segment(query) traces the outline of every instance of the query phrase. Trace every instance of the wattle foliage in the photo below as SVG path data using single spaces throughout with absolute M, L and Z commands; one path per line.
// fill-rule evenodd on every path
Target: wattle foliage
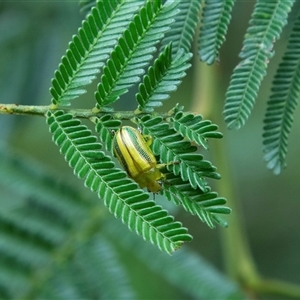
M 299 34 L 300 30 L 300 15 L 294 25 L 292 33 L 287 46 L 287 50 L 284 55 L 275 75 L 272 88 L 272 94 L 269 99 L 264 122 L 265 123 L 263 137 L 265 158 L 268 168 L 273 169 L 275 174 L 279 174 L 286 164 L 285 162 L 287 151 L 288 139 L 293 121 L 293 115 L 298 102 L 300 91 L 300 38 Z
M 278 0 L 274 1 L 258 0 L 255 5 L 255 9 L 252 15 L 249 26 L 246 33 L 242 50 L 240 54 L 242 60 L 235 69 L 232 75 L 230 84 L 226 94 L 226 101 L 224 109 L 225 120 L 229 129 L 234 128 L 238 129 L 243 126 L 250 115 L 257 96 L 257 94 L 263 78 L 266 74 L 268 64 L 274 53 L 273 48 L 275 41 L 279 38 L 283 28 L 287 22 L 287 18 L 294 0 L 288 0 L 284 1 Z

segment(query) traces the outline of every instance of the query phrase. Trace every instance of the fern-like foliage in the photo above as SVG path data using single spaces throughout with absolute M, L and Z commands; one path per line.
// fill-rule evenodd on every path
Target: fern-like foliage
M 105 146 L 107 151 L 110 152 L 113 150 L 113 137 L 112 132 L 116 131 L 120 128 L 121 124 L 120 120 L 113 119 L 111 115 L 107 114 L 99 118 L 95 118 L 92 120 L 96 123 L 95 129 L 99 134 L 100 139 Z
M 182 111 L 178 111 L 175 116 L 170 118 L 170 123 L 174 129 L 178 132 L 184 137 L 188 138 L 192 142 L 194 142 L 200 146 L 207 150 L 208 148 L 207 138 L 222 138 L 223 134 L 217 131 L 218 127 L 216 124 L 212 124 L 211 120 L 204 120 L 201 115 L 196 115 L 192 113 L 183 113 Z
M 191 66 L 188 62 L 192 54 L 185 54 L 183 50 L 179 51 L 176 55 L 172 57 L 172 44 L 169 44 L 165 49 L 155 61 L 153 66 L 149 67 L 148 74 L 144 76 L 143 81 L 139 86 L 139 93 L 136 94 L 136 99 L 139 104 L 138 109 L 139 111 L 152 112 L 153 108 L 161 106 L 163 101 L 169 98 L 169 93 L 175 91 L 180 83 L 182 83 L 180 79 L 186 75 L 185 70 Z
M 26 161 L 20 154 L 0 146 L 0 159 L 1 167 L 0 174 L 1 196 L 0 229 L 0 295 L 1 299 L 90 299 L 94 297 L 101 299 L 134 299 L 135 295 L 128 281 L 128 276 L 124 267 L 118 260 L 115 248 L 108 239 L 103 237 L 99 232 L 105 217 L 106 209 L 95 200 L 74 187 L 58 181 L 57 175 L 52 177 L 50 170 L 46 170 L 34 161 Z M 118 286 L 114 285 L 117 278 Z
M 86 209 L 90 204 L 88 201 L 77 196 L 75 191 L 73 194 L 68 185 L 63 185 L 57 181 L 59 180 L 54 181 L 52 176 L 46 176 L 44 169 L 40 170 L 40 167 L 36 165 L 36 163 L 28 158 L 22 160 L 18 158 L 18 154 L 14 153 L 11 149 L 5 150 L 5 148 L 0 147 L 1 160 L 0 161 L 2 172 L 0 172 L 0 182 L 6 186 L 10 190 L 16 191 L 16 197 L 21 197 L 23 202 L 26 202 L 30 208 L 25 215 L 28 216 L 33 216 L 36 212 L 36 215 L 31 219 L 36 219 L 38 215 L 43 215 L 43 220 L 48 219 L 42 211 L 46 211 L 56 216 L 57 220 L 56 225 L 68 226 L 72 217 L 79 218 L 83 217 Z M 3 210 L 7 205 L 10 209 L 12 204 L 3 201 L 1 203 Z M 45 226 L 54 229 L 55 225 L 51 226 L 47 225 Z M 39 178 L 39 183 L 37 186 L 37 181 Z M 9 155 L 7 155 L 7 151 L 9 151 Z M 35 230 L 39 230 L 37 226 Z
M 86 126 L 82 125 L 79 120 L 72 118 L 72 115 L 66 114 L 62 111 L 50 112 L 47 113 L 47 122 L 53 135 L 53 140 L 59 147 L 66 160 L 79 178 L 85 179 L 85 185 L 98 195 L 99 198 L 104 200 L 104 203 L 115 216 L 121 219 L 123 223 L 127 224 L 130 229 L 135 231 L 145 239 L 156 245 L 162 250 L 171 253 L 180 247 L 183 242 L 191 240 L 191 236 L 187 233 L 187 229 L 183 227 L 180 222 L 174 222 L 173 218 L 166 211 L 156 204 L 153 200 L 149 200 L 149 194 L 139 189 L 136 183 L 127 177 L 125 172 L 116 168 L 110 158 L 101 151 L 101 144 L 97 142 L 95 137 L 91 135 L 91 131 Z
M 278 0 L 274 1 L 258 0 L 255 5 L 255 9 L 250 20 L 250 26 L 248 27 L 240 57 L 243 59 L 235 69 L 231 78 L 230 84 L 226 94 L 226 101 L 224 110 L 225 120 L 230 129 L 235 128 L 237 129 L 244 125 L 250 114 L 254 104 L 262 80 L 266 73 L 267 66 L 273 54 L 273 44 L 279 38 L 283 28 L 287 21 L 288 14 L 295 0 Z
M 78 270 L 84 270 L 87 272 L 86 283 L 90 285 L 89 291 L 93 291 L 93 285 L 99 276 L 101 273 L 102 281 L 101 279 L 100 289 L 102 292 L 97 299 L 137 299 L 135 294 L 129 281 L 130 276 L 128 274 L 130 270 L 125 270 L 125 268 L 118 256 L 117 249 L 108 239 L 98 235 L 89 243 L 88 247 L 79 249 L 78 258 L 77 260 Z M 95 281 L 90 281 L 91 278 L 95 278 Z M 85 288 L 85 283 L 82 283 L 82 287 Z M 92 299 L 92 295 L 88 298 Z M 81 276 L 80 271 L 79 274 Z
M 49 281 L 40 298 L 45 299 L 121 299 L 136 299 L 135 293 L 128 279 L 129 275 L 125 267 L 119 259 L 116 247 L 112 244 L 108 238 L 104 238 L 101 234 L 95 234 L 95 236 L 86 241 L 75 251 L 73 259 L 64 267 L 57 268 L 55 275 Z M 116 280 L 118 283 L 116 286 Z
M 300 30 L 300 15 L 294 25 L 292 33 L 288 43 L 287 49 L 278 68 L 273 82 L 272 93 L 268 102 L 266 114 L 264 122 L 265 123 L 263 137 L 264 149 L 265 155 L 264 157 L 267 162 L 268 168 L 273 169 L 275 174 L 279 174 L 286 164 L 285 159 L 287 152 L 288 138 L 293 121 L 293 114 L 298 103 L 300 91 L 300 38 L 299 34 Z
M 78 30 L 78 34 L 73 36 L 73 38 L 66 53 L 63 57 L 58 69 L 55 73 L 50 90 L 52 97 L 52 104 L 55 106 L 65 106 L 70 104 L 70 101 L 86 92 L 83 87 L 89 84 L 95 79 L 97 74 L 112 50 L 116 41 L 120 36 L 132 18 L 133 14 L 137 10 L 139 2 L 137 1 L 114 0 L 112 1 L 98 1 L 96 6 L 82 23 L 82 27 Z
M 205 193 L 198 188 L 195 189 L 191 187 L 191 185 L 184 181 L 178 176 L 177 176 L 172 173 L 166 173 L 167 179 L 163 193 L 169 200 L 174 202 L 177 205 L 181 205 L 185 210 L 193 215 L 197 215 L 201 221 L 207 224 L 210 228 L 214 228 L 216 223 L 217 224 L 223 227 L 227 227 L 228 226 L 227 222 L 218 215 L 228 214 L 231 212 L 230 208 L 224 206 L 226 203 L 226 199 L 222 197 L 219 197 L 217 193 L 207 190 Z M 193 157 L 191 158 L 197 159 L 197 157 Z
M 172 171 L 175 175 L 180 175 L 183 181 L 188 181 L 193 188 L 199 187 L 204 192 L 208 190 L 207 183 L 204 177 L 219 179 L 220 175 L 216 172 L 216 168 L 208 162 L 203 160 L 203 156 L 199 153 L 194 153 L 197 151 L 197 147 L 191 145 L 189 141 L 184 140 L 182 136 L 173 129 L 170 128 L 168 122 L 163 121 L 161 117 L 151 117 L 150 115 L 146 115 L 141 118 L 136 120 L 139 125 L 141 126 L 144 133 L 152 136 L 154 139 L 152 147 L 154 154 L 160 156 L 162 162 L 167 163 L 173 161 L 180 161 L 180 164 L 169 165 L 168 169 Z
M 176 1 L 179 3 L 178 7 L 180 10 L 179 14 L 176 16 L 175 21 L 171 28 L 166 35 L 162 42 L 163 47 L 167 46 L 171 41 L 173 45 L 172 51 L 172 55 L 174 55 L 180 50 L 178 49 L 183 49 L 186 53 L 190 52 L 191 47 L 194 36 L 195 30 L 199 21 L 199 14 L 201 7 L 201 1 L 197 0 L 185 1 L 185 0 Z
M 157 251 L 145 243 L 136 236 L 127 234 L 124 227 L 120 229 L 115 219 L 105 223 L 105 231 L 113 238 L 118 240 L 122 248 L 126 251 L 134 251 L 140 260 L 149 268 L 161 276 L 175 287 L 180 287 L 187 295 L 194 299 L 224 299 L 233 300 L 246 299 L 239 287 L 222 274 L 212 265 L 197 253 L 186 247 L 177 252 L 171 257 L 165 257 L 162 252 Z M 139 248 L 139 252 L 134 250 Z
M 235 0 L 218 1 L 212 0 L 205 0 L 205 6 L 203 10 L 202 24 L 198 41 L 198 51 L 200 59 L 210 65 L 214 63 L 218 59 L 219 55 L 219 51 L 221 47 L 225 40 L 225 38 L 228 28 L 229 23 L 231 19 L 231 13 Z
M 172 161 L 180 161 L 180 164 L 169 165 L 168 168 L 172 173 L 164 172 L 167 176 L 167 181 L 164 186 L 163 192 L 167 198 L 175 202 L 175 204 L 182 204 L 184 209 L 194 215 L 196 214 L 203 222 L 207 223 L 209 227 L 214 227 L 214 221 L 222 226 L 227 226 L 226 222 L 217 216 L 217 214 L 226 214 L 230 213 L 230 209 L 221 205 L 226 203 L 225 198 L 220 198 L 214 193 L 210 193 L 210 189 L 204 177 L 219 179 L 220 175 L 216 172 L 216 168 L 208 161 L 204 160 L 202 155 L 195 152 L 198 148 L 193 146 L 174 130 L 170 128 L 168 123 L 163 121 L 161 117 L 152 118 L 147 115 L 135 120 L 142 128 L 143 132 L 150 135 L 155 138 L 152 147 L 153 152 L 160 158 L 161 162 L 166 163 Z
M 128 88 L 139 81 L 140 77 L 144 72 L 144 66 L 148 64 L 153 57 L 152 53 L 156 51 L 155 45 L 159 42 L 169 28 L 170 24 L 174 21 L 173 17 L 177 12 L 176 5 L 176 1 L 171 4 L 167 3 L 161 6 L 161 1 L 148 1 L 146 4 L 134 18 L 122 36 L 111 54 L 111 58 L 107 62 L 103 69 L 103 74 L 99 85 L 95 94 L 97 105 L 100 109 L 114 102 L 123 94 L 128 91 Z
M 29 167 L 24 160 L 17 159 L 15 153 L 4 153 L 0 147 L 0 158 L 1 168 L 0 172 L 1 196 L 0 233 L 1 238 L 0 247 L 0 293 L 2 299 L 132 299 L 137 298 L 128 279 L 129 270 L 119 260 L 117 250 L 121 247 L 129 250 L 132 256 L 140 258 L 148 266 L 172 284 L 177 285 L 186 293 L 196 298 L 219 297 L 223 299 L 230 299 L 238 292 L 238 288 L 219 273 L 199 256 L 186 249 L 182 249 L 181 254 L 171 259 L 138 237 L 132 234 L 114 218 L 106 218 L 104 209 L 94 197 L 87 197 L 80 191 L 71 186 L 66 185 L 65 181 L 59 184 L 48 173 L 43 172 L 31 161 Z M 3 197 L 3 192 L 7 188 L 7 197 Z M 10 208 L 5 205 L 4 198 L 7 198 L 7 204 Z M 233 299 L 242 299 L 241 296 Z M 21 195 L 21 199 L 15 195 Z M 118 285 L 114 285 L 117 279 Z
M 26 277 L 30 276 L 32 271 L 40 265 L 45 265 L 48 261 L 48 254 L 56 244 L 49 242 L 46 237 L 36 234 L 27 228 L 19 221 L 1 213 L 0 218 L 1 227 L 0 234 L 1 241 L 0 246 L 0 263 L 1 267 L 0 272 L 0 292 L 1 298 L 12 298 L 12 294 L 17 298 L 21 298 L 29 289 L 28 283 Z

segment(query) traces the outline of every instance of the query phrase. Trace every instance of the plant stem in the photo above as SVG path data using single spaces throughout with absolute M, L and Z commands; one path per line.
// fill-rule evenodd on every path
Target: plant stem
M 99 111 L 92 109 L 81 109 L 59 108 L 53 108 L 51 105 L 47 106 L 17 105 L 19 104 L 0 104 L 0 114 L 9 114 L 39 116 L 44 116 L 48 110 L 52 110 L 50 111 L 62 110 L 66 113 L 70 113 L 75 117 L 80 118 L 89 119 L 93 117 L 100 117 L 105 114 L 112 114 L 113 118 L 118 119 L 129 120 L 137 116 L 136 112 L 130 111 L 117 111 L 113 112 Z M 159 114 L 157 113 L 151 113 L 156 116 L 159 115 L 165 119 L 170 117 L 170 113 Z M 141 113 L 138 115 L 142 115 L 145 113 Z
M 222 232 L 225 266 L 230 277 L 241 284 L 250 295 L 254 293 L 265 294 L 271 294 L 296 299 L 300 299 L 300 286 L 276 280 L 263 279 L 258 272 L 252 256 L 242 220 L 242 211 L 234 191 L 232 176 L 228 159 L 228 153 L 224 140 L 221 142 L 212 140 L 211 143 L 214 159 L 222 178 L 218 183 L 218 192 L 223 196 L 227 198 L 228 206 L 233 210 L 229 218 L 229 227 Z M 205 114 L 204 117 L 211 119 L 215 123 L 220 125 L 225 123 L 221 118 L 221 107 L 222 103 L 215 99 L 220 99 L 219 90 L 220 82 L 215 66 L 208 67 L 202 63 L 201 67 L 199 62 L 195 62 L 196 69 L 194 97 L 193 101 L 192 110 Z M 202 86 L 202 82 L 205 82 L 205 86 Z M 198 60 L 197 56 L 194 60 Z
M 222 174 L 222 179 L 217 182 L 218 192 L 223 196 L 227 198 L 228 206 L 233 210 L 229 217 L 229 227 L 222 232 L 224 252 L 225 265 L 228 275 L 233 279 L 244 282 L 245 280 L 255 281 L 258 277 L 256 270 L 246 237 L 241 219 L 242 213 L 233 190 L 230 168 L 226 153 L 226 147 L 225 142 L 223 139 L 221 144 L 219 140 L 212 144 L 213 156 L 219 172 Z M 220 99 L 217 86 L 219 85 L 215 66 L 207 66 L 203 64 L 196 63 L 197 68 L 196 73 L 197 80 L 196 95 L 194 95 L 194 110 L 198 101 L 198 109 L 205 112 L 205 118 L 211 119 L 217 124 L 222 124 L 221 115 L 221 105 L 220 101 L 212 99 Z M 198 83 L 203 81 L 205 82 L 205 88 Z
M 8 104 L 0 104 L 0 114 L 10 114 L 27 115 L 31 115 L 44 116 L 46 112 L 50 109 L 50 106 L 34 106 L 28 105 Z
M 288 297 L 290 299 L 300 299 L 300 289 L 299 285 L 283 282 L 278 280 L 266 279 L 262 279 L 257 282 L 251 287 L 252 289 L 253 290 L 261 294 L 277 295 L 278 296 L 284 297 L 285 300 Z

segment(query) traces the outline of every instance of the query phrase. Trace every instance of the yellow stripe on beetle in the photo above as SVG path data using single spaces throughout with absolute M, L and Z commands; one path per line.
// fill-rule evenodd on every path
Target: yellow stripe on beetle
M 148 190 L 154 193 L 158 192 L 163 188 L 159 182 L 165 179 L 165 175 L 158 170 L 167 164 L 158 164 L 152 151 L 149 147 L 152 141 L 151 137 L 147 142 L 143 135 L 136 129 L 130 126 L 122 126 L 116 133 L 114 138 L 113 149 L 115 155 L 130 177 L 138 183 L 141 188 L 147 187 Z

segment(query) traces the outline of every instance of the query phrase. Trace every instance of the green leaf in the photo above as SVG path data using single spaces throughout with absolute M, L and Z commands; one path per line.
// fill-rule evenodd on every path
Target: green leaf
M 234 282 L 225 276 L 217 269 L 200 255 L 199 251 L 195 252 L 187 247 L 185 247 L 178 251 L 171 257 L 165 255 L 142 241 L 135 236 L 126 234 L 124 228 L 120 228 L 114 219 L 105 223 L 105 230 L 109 236 L 120 243 L 121 249 L 130 253 L 135 252 L 138 258 L 149 268 L 175 287 L 179 287 L 186 295 L 185 299 L 210 299 L 245 300 L 246 298 L 241 288 Z
M 104 207 L 83 191 L 66 184 L 66 179 L 56 173 L 51 174 L 51 170 L 46 169 L 22 154 L 0 145 L 0 177 L 1 197 L 0 230 L 1 241 L 0 246 L 0 296 L 4 299 L 89 299 L 96 295 L 101 299 L 107 295 L 124 295 L 131 299 L 133 295 L 128 284 L 128 277 L 116 259 L 115 250 L 107 239 L 102 238 L 99 234 L 101 227 L 106 220 Z M 98 278 L 99 271 L 107 276 L 103 278 Z M 117 288 L 114 284 L 116 278 L 119 284 Z
M 206 150 L 208 147 L 207 138 L 222 138 L 222 133 L 215 131 L 218 129 L 218 125 L 212 124 L 210 120 L 203 120 L 202 114 L 197 115 L 190 113 L 186 113 L 179 111 L 174 117 L 170 118 L 170 123 L 175 130 L 180 133 L 183 137 L 187 138 L 191 141 L 194 142 L 200 146 L 203 146 Z
M 24 215 L 31 216 L 33 220 L 39 215 L 43 215 L 43 220 L 48 220 L 44 213 L 51 212 L 55 214 L 56 218 L 56 225 L 64 227 L 68 227 L 73 217 L 78 219 L 84 217 L 85 211 L 91 204 L 91 203 L 79 196 L 77 191 L 72 192 L 69 186 L 61 181 L 65 179 L 53 174 L 49 170 L 45 170 L 34 161 L 20 153 L 16 153 L 11 149 L 0 146 L 0 162 L 1 166 L 0 181 L 4 186 L 15 193 L 14 198 L 21 198 L 21 204 L 27 204 L 31 207 Z M 1 203 L 3 211 L 11 205 L 11 200 L 8 204 L 2 199 Z M 48 223 L 45 227 L 51 229 L 55 229 L 54 225 L 50 228 Z M 48 234 L 43 232 L 44 237 Z M 62 235 L 56 232 L 57 236 Z M 37 216 L 33 216 L 35 213 Z
M 113 119 L 112 115 L 106 114 L 108 115 L 105 115 L 100 118 L 95 118 L 94 122 L 96 123 L 95 129 L 99 134 L 99 135 L 101 142 L 105 145 L 107 152 L 111 152 L 113 148 L 113 132 L 117 131 L 120 127 L 122 123 L 120 120 Z
M 295 23 L 287 46 L 287 50 L 283 56 L 274 78 L 272 88 L 272 94 L 268 102 L 264 123 L 265 123 L 263 137 L 264 151 L 265 155 L 264 157 L 267 162 L 267 167 L 273 170 L 275 174 L 279 174 L 284 167 L 286 166 L 285 159 L 287 153 L 288 139 L 293 121 L 293 115 L 297 106 L 300 92 L 300 39 L 299 35 L 300 29 L 300 15 Z
M 198 41 L 198 51 L 200 59 L 210 65 L 214 63 L 218 59 L 219 55 L 219 51 L 222 45 L 225 41 L 225 37 L 227 32 L 229 23 L 231 19 L 231 13 L 235 0 L 218 1 L 212 0 L 206 0 L 205 5 L 203 10 L 202 25 L 200 29 L 200 33 Z
M 95 95 L 97 106 L 100 109 L 114 102 L 123 94 L 127 92 L 130 87 L 140 80 L 140 76 L 144 73 L 144 68 L 153 57 L 152 53 L 156 51 L 155 45 L 159 42 L 169 28 L 170 24 L 174 21 L 173 18 L 177 12 L 176 7 L 176 2 L 171 4 L 168 2 L 162 6 L 160 1 L 148 1 L 146 4 L 134 18 L 119 40 L 110 57 L 103 69 L 103 73 L 100 84 L 98 86 Z
M 95 236 L 81 245 L 76 251 L 73 259 L 67 268 L 59 268 L 56 275 L 53 279 L 52 288 L 55 292 L 59 290 L 55 298 L 58 299 L 76 299 L 65 294 L 67 290 L 74 289 L 78 299 L 136 299 L 133 287 L 129 280 L 129 269 L 125 269 L 125 265 L 119 257 L 117 249 L 113 243 L 113 239 L 106 238 L 101 234 L 96 234 Z M 40 297 L 44 299 L 49 299 L 49 297 Z
M 243 44 L 243 48 L 240 54 L 242 60 L 234 70 L 226 96 L 226 101 L 224 109 L 225 120 L 229 129 L 235 128 L 238 129 L 243 126 L 250 115 L 260 86 L 263 78 L 266 74 L 266 70 L 269 62 L 274 53 L 273 50 L 273 44 L 279 38 L 283 28 L 287 22 L 287 17 L 295 0 L 278 0 L 274 1 L 262 0 L 258 0 L 255 5 L 255 9 L 252 15 Z
M 172 58 L 172 46 L 170 43 L 155 61 L 153 67 L 151 66 L 148 70 L 148 74 L 144 76 L 143 81 L 139 86 L 139 91 L 136 95 L 137 102 L 139 103 L 138 110 L 143 111 L 152 112 L 154 107 L 162 106 L 162 101 L 163 101 L 169 98 L 169 94 L 177 89 L 178 86 L 181 82 L 181 78 L 186 75 L 185 71 L 191 66 L 187 61 L 191 58 L 192 54 L 185 54 L 182 50 L 178 52 L 176 56 Z
M 144 133 L 152 136 L 154 140 L 152 146 L 153 153 L 159 156 L 162 163 L 174 162 L 178 161 L 181 163 L 168 166 L 168 170 L 171 170 L 176 175 L 180 174 L 183 181 L 189 181 L 190 185 L 195 189 L 198 187 L 203 191 L 207 191 L 208 188 L 207 183 L 204 177 L 208 177 L 216 179 L 220 179 L 220 175 L 216 173 L 216 169 L 209 161 L 205 161 L 200 153 L 196 153 L 197 147 L 191 145 L 189 141 L 184 140 L 184 138 L 174 130 L 170 128 L 168 123 L 163 121 L 161 117 L 152 117 L 147 115 L 135 121 L 141 126 Z
M 186 53 L 190 52 L 192 43 L 194 38 L 194 34 L 199 20 L 199 15 L 201 7 L 201 1 L 197 0 L 192 0 L 188 1 L 182 0 L 184 1 L 175 1 L 179 3 L 178 7 L 180 11 L 175 18 L 175 22 L 167 33 L 165 37 L 162 41 L 162 47 L 166 47 L 171 41 L 173 46 L 172 49 L 172 56 L 175 56 L 181 48 Z
M 55 73 L 50 90 L 52 97 L 52 104 L 56 106 L 69 106 L 71 101 L 87 91 L 83 87 L 89 84 L 95 79 L 117 40 L 120 36 L 124 29 L 129 23 L 138 7 L 140 1 L 128 1 L 120 0 L 104 1 L 98 1 L 96 6 L 82 23 L 82 27 L 78 29 L 78 34 L 73 36 L 68 49 L 63 57 L 58 69 Z
M 172 201 L 177 205 L 181 204 L 185 210 L 193 215 L 197 215 L 202 222 L 206 223 L 209 227 L 214 228 L 216 223 L 223 227 L 227 227 L 228 226 L 227 222 L 218 216 L 220 214 L 228 214 L 231 212 L 230 208 L 223 205 L 226 204 L 226 199 L 222 197 L 219 197 L 217 193 L 208 191 L 204 192 L 199 189 L 200 188 L 195 189 L 185 182 L 179 177 L 169 172 L 170 173 L 166 173 L 167 179 L 164 188 L 163 193 L 168 199 Z
M 46 116 L 48 125 L 53 136 L 53 141 L 60 147 L 60 151 L 64 156 L 66 160 L 74 170 L 75 175 L 85 180 L 85 186 L 90 188 L 94 192 L 102 199 L 109 210 L 116 217 L 121 219 L 123 223 L 127 224 L 129 228 L 162 250 L 170 254 L 180 247 L 183 242 L 191 240 L 191 236 L 187 233 L 187 229 L 183 227 L 180 222 L 174 222 L 173 217 L 168 215 L 167 211 L 156 205 L 154 201 L 149 199 L 149 194 L 142 191 L 135 182 L 128 178 L 125 172 L 116 168 L 110 158 L 100 151 L 102 145 L 97 142 L 96 137 L 92 136 L 91 131 L 78 120 L 73 118 L 71 114 L 66 114 L 62 111 L 48 111 Z

